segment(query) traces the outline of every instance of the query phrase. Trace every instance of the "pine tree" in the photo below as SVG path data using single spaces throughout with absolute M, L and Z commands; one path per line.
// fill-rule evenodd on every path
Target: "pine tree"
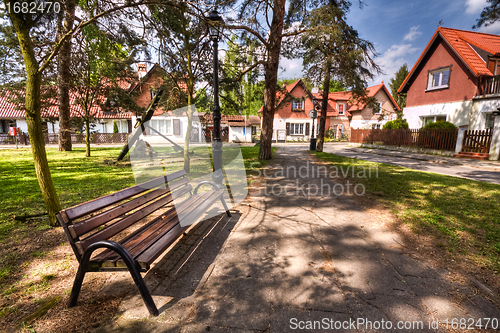
M 351 2 L 337 1 L 312 10 L 307 22 L 311 28 L 301 37 L 304 50 L 302 54 L 304 66 L 308 77 L 314 82 L 322 84 L 323 88 L 317 146 L 317 151 L 323 151 L 328 96 L 331 88 L 349 88 L 356 102 L 367 104 L 371 106 L 375 105 L 374 98 L 368 98 L 366 91 L 366 80 L 373 78 L 373 72 L 381 72 L 371 57 L 375 52 L 373 45 L 367 41 L 360 38 L 356 30 L 347 24 L 345 15 L 349 8 Z
M 390 86 L 392 96 L 396 101 L 400 108 L 403 109 L 406 105 L 406 94 L 398 93 L 398 90 L 401 85 L 407 76 L 408 76 L 409 72 L 407 65 L 408 64 L 405 64 L 400 67 L 400 69 L 395 73 L 395 77 L 390 79 L 389 88 Z

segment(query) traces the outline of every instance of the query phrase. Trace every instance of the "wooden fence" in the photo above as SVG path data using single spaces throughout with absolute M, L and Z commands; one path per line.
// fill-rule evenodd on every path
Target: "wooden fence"
M 351 135 L 350 142 L 373 144 L 376 143 L 381 143 L 385 145 L 404 146 L 433 149 L 454 151 L 458 134 L 458 129 L 447 130 L 449 129 L 362 129 L 351 129 Z
M 213 127 L 202 128 L 203 133 L 202 134 L 205 138 L 205 142 L 212 142 L 213 132 Z M 221 140 L 224 142 L 228 142 L 229 138 L 229 129 L 228 127 L 225 127 L 221 128 Z
M 128 139 L 128 133 L 92 133 L 90 140 L 92 144 L 112 144 L 114 143 L 119 144 L 126 143 Z M 15 137 L 7 134 L 0 134 L 0 144 L 15 144 Z M 44 137 L 45 144 L 58 144 L 58 134 L 45 134 Z M 85 144 L 85 134 L 72 134 L 71 139 L 72 143 L 77 144 Z M 30 144 L 29 136 L 26 134 L 22 134 L 17 136 L 18 144 L 22 145 L 26 145 Z
M 462 146 L 462 152 L 481 153 L 485 154 L 489 152 L 492 139 L 492 129 L 488 129 L 484 130 L 469 130 L 465 132 L 464 136 L 464 140 Z

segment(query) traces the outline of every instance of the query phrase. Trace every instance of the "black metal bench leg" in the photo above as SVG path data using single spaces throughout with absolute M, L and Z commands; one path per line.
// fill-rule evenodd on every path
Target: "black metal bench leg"
M 86 271 L 86 268 L 92 253 L 99 248 L 107 248 L 112 250 L 119 254 L 126 264 L 138 289 L 149 312 L 153 316 L 158 316 L 159 312 L 145 283 L 135 262 L 128 252 L 118 243 L 111 241 L 100 241 L 93 244 L 87 248 L 80 262 L 79 268 L 74 282 L 69 301 L 68 306 L 71 307 L 75 306 L 79 295 Z
M 221 197 L 221 201 L 226 213 L 228 217 L 231 217 L 232 216 L 225 201 L 223 197 Z

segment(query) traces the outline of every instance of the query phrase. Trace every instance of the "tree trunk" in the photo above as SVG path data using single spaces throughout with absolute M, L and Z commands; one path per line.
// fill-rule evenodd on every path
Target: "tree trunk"
M 70 106 L 70 100 L 69 96 L 71 76 L 70 70 L 71 52 L 72 43 L 70 38 L 63 43 L 57 58 L 58 109 L 59 111 L 59 151 L 68 151 L 72 150 L 71 135 Z M 65 34 L 72 29 L 74 21 L 75 5 L 74 0 L 64 0 L 66 11 L 60 13 L 61 17 L 58 26 L 58 41 Z
M 323 89 L 321 109 L 318 136 L 316 151 L 321 152 L 323 151 L 325 130 L 327 114 L 327 110 L 329 90 L 329 86 L 331 77 L 330 73 L 332 64 L 330 56 L 328 57 L 325 64 L 325 75 L 323 83 Z
M 22 19 L 14 14 L 10 14 L 11 21 L 16 32 L 23 57 L 27 75 L 26 82 L 25 108 L 26 114 L 26 118 L 36 173 L 42 195 L 46 205 L 49 216 L 49 223 L 53 226 L 57 225 L 55 214 L 62 209 L 51 177 L 51 176 L 45 149 L 45 145 L 42 128 L 42 123 L 40 111 L 41 105 L 40 101 L 41 97 L 41 75 L 38 71 L 39 66 L 36 60 L 30 35 L 30 29 Z
M 90 157 L 91 156 L 90 143 L 90 118 L 89 111 L 87 108 L 86 113 L 85 121 L 86 131 L 86 157 Z
M 272 153 L 271 148 L 272 144 L 273 124 L 276 102 L 277 77 L 281 47 L 283 25 L 285 10 L 285 0 L 274 0 L 274 6 L 273 17 L 270 30 L 269 42 L 267 50 L 268 54 L 268 60 L 265 66 L 265 81 L 263 115 L 260 144 L 259 159 L 272 159 Z
M 190 166 L 189 145 L 192 128 L 192 122 L 193 114 L 195 110 L 196 109 L 194 105 L 191 105 L 191 98 L 188 98 L 188 102 L 187 121 L 187 126 L 185 138 L 184 149 L 184 169 L 186 173 L 190 173 Z

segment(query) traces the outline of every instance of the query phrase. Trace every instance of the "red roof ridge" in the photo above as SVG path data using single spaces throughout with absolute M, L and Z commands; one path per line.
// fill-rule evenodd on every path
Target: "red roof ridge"
M 490 76 L 493 74 L 488 70 L 486 62 L 476 51 L 472 46 L 482 49 L 494 55 L 500 54 L 500 36 L 492 34 L 444 27 L 438 27 L 422 53 L 397 91 L 399 92 L 403 91 L 408 82 L 420 64 L 432 45 L 435 41 L 438 35 L 443 39 L 476 77 L 483 76 Z

